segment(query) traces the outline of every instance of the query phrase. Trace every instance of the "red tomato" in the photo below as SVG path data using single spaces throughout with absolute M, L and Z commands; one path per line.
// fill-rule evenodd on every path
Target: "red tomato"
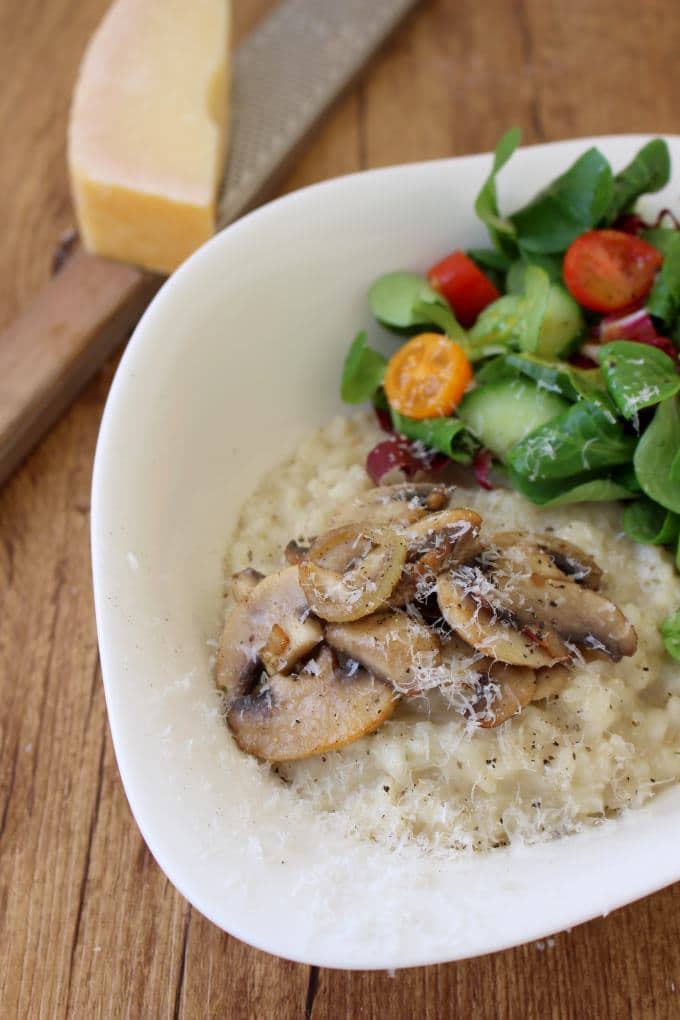
M 472 326 L 480 312 L 488 305 L 500 297 L 500 293 L 489 279 L 480 270 L 471 259 L 461 251 L 454 251 L 430 268 L 427 275 L 429 284 L 445 297 L 453 309 L 457 319 L 464 328 Z
M 661 253 L 655 248 L 638 237 L 616 230 L 594 230 L 581 235 L 572 242 L 565 255 L 563 266 L 564 280 L 573 297 L 584 307 L 594 311 L 606 313 L 622 310 L 647 295 L 652 286 L 656 273 L 663 261 Z

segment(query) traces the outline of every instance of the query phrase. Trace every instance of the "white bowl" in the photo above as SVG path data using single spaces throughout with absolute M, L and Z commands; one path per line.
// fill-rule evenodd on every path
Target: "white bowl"
M 96 455 L 92 508 L 92 542 L 97 622 L 109 718 L 121 776 L 135 819 L 160 866 L 189 902 L 222 928 L 257 947 L 290 959 L 343 968 L 389 968 L 456 960 L 539 938 L 620 906 L 679 879 L 680 787 L 662 793 L 641 809 L 582 834 L 534 847 L 432 860 L 416 850 L 397 856 L 377 846 L 353 843 L 328 822 L 270 795 L 273 779 L 236 748 L 219 714 L 211 679 L 209 641 L 219 633 L 223 554 L 240 506 L 257 481 L 308 433 L 341 409 L 337 388 L 347 343 L 369 320 L 365 294 L 371 279 L 396 267 L 424 268 L 450 248 L 485 244 L 484 231 L 473 215 L 473 198 L 490 165 L 486 155 L 370 171 L 317 185 L 274 202 L 239 221 L 204 246 L 165 285 L 138 326 L 118 370 L 105 411 Z M 574 141 L 523 149 L 502 174 L 502 196 L 510 209 L 530 196 L 593 142 L 620 168 L 646 139 L 638 135 Z M 669 139 L 675 166 L 674 185 L 655 198 L 654 206 L 679 205 L 680 138 Z

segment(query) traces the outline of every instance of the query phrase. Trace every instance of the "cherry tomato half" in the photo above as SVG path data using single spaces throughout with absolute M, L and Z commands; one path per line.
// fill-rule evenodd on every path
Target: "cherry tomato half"
M 564 281 L 572 296 L 584 307 L 594 311 L 606 313 L 620 311 L 646 296 L 652 286 L 656 273 L 663 261 L 661 253 L 655 248 L 638 237 L 616 230 L 594 230 L 581 235 L 572 242 L 565 255 L 563 266 Z
M 498 290 L 470 258 L 461 251 L 454 251 L 429 269 L 427 276 L 429 284 L 445 297 L 453 309 L 457 319 L 464 328 L 472 326 L 480 312 L 488 305 L 500 297 Z
M 401 414 L 412 418 L 421 419 L 448 416 L 459 402 L 472 378 L 473 373 L 469 360 L 460 346 L 439 333 L 423 333 L 414 337 L 398 350 L 389 361 L 384 380 L 385 391 L 389 404 Z

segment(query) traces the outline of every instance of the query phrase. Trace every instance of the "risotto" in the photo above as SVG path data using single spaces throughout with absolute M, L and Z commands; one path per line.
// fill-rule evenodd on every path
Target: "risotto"
M 620 507 L 608 503 L 540 509 L 509 490 L 460 489 L 455 502 L 482 515 L 482 536 L 499 530 L 548 531 L 580 547 L 603 567 L 602 593 L 617 605 L 637 630 L 637 653 L 617 662 L 609 660 L 578 661 L 561 693 L 529 706 L 496 729 L 482 729 L 451 709 L 436 691 L 400 700 L 394 713 L 377 731 L 339 749 L 310 758 L 271 765 L 272 782 L 285 785 L 285 796 L 301 798 L 318 812 L 333 812 L 357 837 L 395 846 L 413 841 L 428 849 L 486 849 L 519 841 L 530 842 L 575 832 L 625 808 L 640 805 L 658 790 L 680 778 L 680 668 L 664 651 L 658 628 L 670 609 L 680 602 L 680 582 L 669 555 L 656 547 L 636 545 L 620 531 Z M 382 436 L 368 411 L 349 419 L 338 418 L 306 440 L 292 459 L 268 475 L 247 502 L 229 546 L 225 564 L 227 576 L 248 566 L 268 574 L 284 566 L 284 549 L 291 538 L 303 540 L 325 531 L 337 509 L 373 486 L 363 470 L 366 454 Z

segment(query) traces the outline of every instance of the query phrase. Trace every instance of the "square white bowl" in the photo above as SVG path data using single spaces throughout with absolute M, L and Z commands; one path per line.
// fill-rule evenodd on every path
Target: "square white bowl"
M 302 437 L 341 410 L 337 387 L 348 341 L 369 322 L 365 291 L 375 277 L 394 268 L 424 269 L 452 247 L 480 246 L 487 240 L 473 212 L 473 199 L 491 163 L 486 155 L 369 171 L 324 183 L 284 197 L 235 223 L 192 256 L 162 289 L 141 321 L 120 364 L 106 407 L 97 449 L 92 498 L 92 546 L 97 623 L 109 718 L 121 776 L 135 818 L 160 867 L 194 906 L 221 927 L 252 945 L 293 960 L 343 968 L 392 968 L 460 959 L 539 938 L 613 909 L 679 879 L 680 788 L 669 789 L 640 809 L 578 835 L 527 848 L 434 859 L 413 848 L 400 854 L 343 836 L 338 825 L 282 795 L 266 771 L 237 749 L 220 715 L 211 676 L 209 642 L 219 636 L 223 554 L 241 505 L 260 477 L 293 451 Z M 519 150 L 502 175 L 502 199 L 513 209 L 566 167 L 590 144 L 598 144 L 617 170 L 627 162 L 647 137 L 617 136 L 558 143 Z M 680 195 L 680 138 L 668 138 L 675 167 L 672 185 L 654 198 L 653 207 L 677 206 Z M 386 343 L 376 326 L 371 342 Z

